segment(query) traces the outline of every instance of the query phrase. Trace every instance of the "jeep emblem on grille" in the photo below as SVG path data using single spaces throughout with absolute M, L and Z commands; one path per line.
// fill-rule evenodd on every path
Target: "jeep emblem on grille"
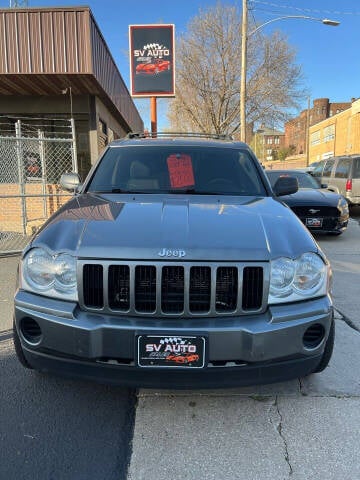
M 176 257 L 181 258 L 185 256 L 186 254 L 185 250 L 170 249 L 163 248 L 158 254 L 161 257 Z

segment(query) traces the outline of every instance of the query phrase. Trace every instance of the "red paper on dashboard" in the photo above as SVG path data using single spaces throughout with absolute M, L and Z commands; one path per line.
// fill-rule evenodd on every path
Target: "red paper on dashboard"
M 190 156 L 185 154 L 172 154 L 167 158 L 167 162 L 170 179 L 170 183 L 172 188 L 191 187 L 195 184 L 192 164 Z

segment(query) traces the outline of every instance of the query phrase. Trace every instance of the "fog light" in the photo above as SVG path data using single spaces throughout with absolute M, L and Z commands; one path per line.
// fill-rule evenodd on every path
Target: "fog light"
M 309 349 L 315 348 L 320 345 L 325 335 L 325 328 L 320 324 L 314 324 L 309 327 L 305 332 L 303 336 L 303 343 L 306 348 L 311 348 Z
M 42 335 L 41 329 L 38 323 L 33 319 L 29 317 L 26 317 L 21 320 L 20 325 L 20 330 L 23 336 L 28 342 L 32 344 L 36 344 L 40 342 Z

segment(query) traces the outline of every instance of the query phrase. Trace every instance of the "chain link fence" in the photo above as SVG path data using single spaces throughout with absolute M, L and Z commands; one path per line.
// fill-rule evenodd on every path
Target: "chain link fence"
M 70 198 L 68 193 L 64 192 L 60 189 L 59 182 L 61 174 L 67 171 L 77 171 L 75 131 L 73 119 L 39 119 L 35 118 L 17 119 L 6 117 L 0 117 L 0 254 L 16 253 L 22 250 L 32 236 L 48 217 Z

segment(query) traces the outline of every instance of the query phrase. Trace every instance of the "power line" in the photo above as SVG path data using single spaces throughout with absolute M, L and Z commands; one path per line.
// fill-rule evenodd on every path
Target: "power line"
M 322 14 L 345 15 L 360 15 L 360 12 L 347 12 L 335 10 L 328 10 L 310 9 L 306 8 L 296 7 L 292 5 L 281 5 L 276 3 L 259 0 L 251 0 L 251 4 L 257 4 L 263 5 L 274 8 L 279 8 L 289 10 L 293 10 L 304 13 L 318 14 Z M 258 10 L 259 9 L 255 6 L 253 8 Z M 276 12 L 271 12 L 274 13 Z

